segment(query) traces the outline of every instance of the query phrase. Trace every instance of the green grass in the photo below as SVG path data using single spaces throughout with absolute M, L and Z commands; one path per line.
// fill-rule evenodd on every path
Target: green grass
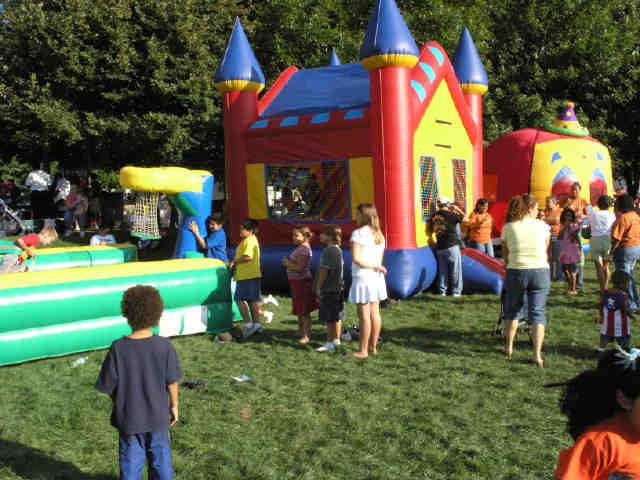
M 209 383 L 205 388 L 180 390 L 180 423 L 171 430 L 174 465 L 177 479 L 247 478 L 252 479 L 532 479 L 551 478 L 560 450 L 572 444 L 557 406 L 559 390 L 541 388 L 545 383 L 566 379 L 593 365 L 598 335 L 594 271 L 591 264 L 586 265 L 585 293 L 572 298 L 564 294 L 564 285 L 555 284 L 548 301 L 549 324 L 543 353 L 547 367 L 542 371 L 527 363 L 531 351 L 526 335 L 519 335 L 513 361 L 504 359 L 501 343 L 492 333 L 500 309 L 497 296 L 474 295 L 454 299 L 427 294 L 391 305 L 382 311 L 384 341 L 378 357 L 364 361 L 344 360 L 341 355 L 314 352 L 325 341 L 326 329 L 315 324 L 312 344 L 302 347 L 295 343 L 296 320 L 290 313 L 290 299 L 281 297 L 273 323 L 267 326 L 265 334 L 243 343 L 219 344 L 204 335 L 173 339 L 187 380 L 202 379 Z M 117 478 L 117 433 L 109 424 L 110 400 L 92 388 L 106 351 L 97 351 L 68 357 L 39 361 L 0 369 L 3 388 L 0 405 L 0 479 L 63 479 L 103 480 Z M 354 306 L 348 305 L 346 324 L 356 323 Z M 89 355 L 86 364 L 72 370 L 74 359 Z M 250 375 L 251 382 L 236 383 L 231 376 Z M 342 353 L 354 350 L 355 344 L 343 344 Z

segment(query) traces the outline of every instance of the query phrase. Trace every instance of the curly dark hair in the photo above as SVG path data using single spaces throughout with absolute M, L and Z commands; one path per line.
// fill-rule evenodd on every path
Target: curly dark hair
M 634 205 L 633 198 L 628 194 L 624 194 L 619 196 L 618 196 L 615 202 L 614 208 L 620 212 L 626 213 L 634 209 Z
M 624 361 L 625 355 L 619 348 L 606 351 L 599 360 L 597 368 L 585 371 L 567 382 L 559 384 L 552 384 L 547 386 L 564 386 L 564 391 L 560 400 L 560 409 L 567 417 L 567 429 L 572 438 L 576 439 L 589 428 L 610 417 L 622 410 L 616 397 L 616 392 L 620 391 L 633 402 L 640 396 L 640 357 L 634 362 Z
M 137 285 L 128 289 L 124 292 L 121 304 L 121 310 L 124 317 L 127 318 L 129 324 L 133 331 L 156 327 L 158 324 L 163 311 L 163 301 L 158 290 L 152 286 L 142 285 Z
M 602 195 L 598 198 L 597 205 L 600 210 L 608 210 L 611 206 L 613 202 L 612 201 L 611 197 L 610 197 L 606 195 Z

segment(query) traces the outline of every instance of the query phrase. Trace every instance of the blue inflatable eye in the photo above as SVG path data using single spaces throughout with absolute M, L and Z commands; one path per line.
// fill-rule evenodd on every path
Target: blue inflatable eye
M 555 152 L 552 156 L 551 162 L 552 164 L 556 161 L 562 159 L 562 156 L 557 152 Z

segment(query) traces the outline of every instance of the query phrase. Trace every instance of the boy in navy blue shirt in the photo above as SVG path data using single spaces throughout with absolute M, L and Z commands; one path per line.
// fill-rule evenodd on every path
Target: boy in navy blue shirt
M 122 311 L 132 329 L 132 334 L 113 342 L 103 364 L 96 385 L 97 391 L 110 395 L 113 403 L 111 418 L 111 423 L 119 432 L 119 455 L 121 480 L 139 479 L 147 457 L 149 460 L 149 478 L 160 480 L 173 480 L 173 472 L 169 440 L 169 427 L 178 422 L 178 382 L 182 375 L 176 351 L 168 339 L 154 335 L 150 329 L 158 325 L 163 309 L 163 303 L 158 290 L 150 286 L 137 285 L 128 289 L 123 296 L 121 305 Z
M 220 218 L 209 216 L 205 222 L 209 233 L 205 239 L 201 236 L 196 222 L 192 221 L 189 226 L 189 230 L 193 233 L 200 248 L 206 252 L 206 257 L 219 259 L 228 264 L 226 233 L 223 227 L 224 221 Z

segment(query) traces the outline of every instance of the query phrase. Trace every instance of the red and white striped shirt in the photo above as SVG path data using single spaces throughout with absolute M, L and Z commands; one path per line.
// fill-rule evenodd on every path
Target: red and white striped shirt
M 627 295 L 625 292 L 612 292 L 608 290 L 604 292 L 603 301 L 603 321 L 601 329 L 601 334 L 611 337 L 620 337 L 630 335 L 630 324 L 628 320 L 625 307 Z

